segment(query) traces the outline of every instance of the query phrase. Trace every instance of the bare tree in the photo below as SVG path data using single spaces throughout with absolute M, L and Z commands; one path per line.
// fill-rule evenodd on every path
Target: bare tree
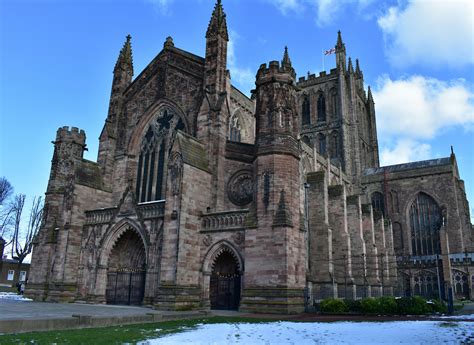
M 13 192 L 13 188 L 8 180 L 4 177 L 0 177 L 0 238 L 8 237 L 9 230 L 8 232 L 9 227 L 12 223 L 12 215 L 13 211 L 11 205 L 8 201 L 10 197 Z
M 10 196 L 13 192 L 13 188 L 10 183 L 5 177 L 1 177 L 0 180 L 0 205 L 1 207 L 4 203 Z
M 19 267 L 27 255 L 31 253 L 34 239 L 38 232 L 41 224 L 43 211 L 43 202 L 42 197 L 34 197 L 29 216 L 29 220 L 27 225 L 23 226 L 21 219 L 25 201 L 25 194 L 20 194 L 15 197 L 13 204 L 13 213 L 14 223 L 11 247 L 12 258 L 19 261 L 18 262 Z

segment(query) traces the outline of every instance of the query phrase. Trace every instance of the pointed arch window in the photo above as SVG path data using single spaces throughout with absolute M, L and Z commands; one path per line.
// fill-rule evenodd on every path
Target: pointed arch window
M 310 107 L 310 101 L 308 96 L 306 95 L 303 100 L 302 107 L 302 126 L 311 124 Z
M 339 150 L 340 152 L 339 143 L 339 135 L 337 131 L 333 131 L 331 134 L 331 141 L 330 145 L 331 149 L 331 157 L 335 158 L 339 157 Z
M 326 121 L 326 103 L 324 95 L 321 92 L 318 97 L 317 106 L 318 118 L 318 122 L 322 122 Z
M 326 153 L 326 138 L 324 134 L 320 133 L 318 136 L 318 153 L 322 155 L 325 155 Z
M 136 196 L 138 202 L 146 202 L 164 199 L 166 166 L 169 151 L 173 144 L 177 130 L 185 130 L 184 121 L 170 109 L 165 108 L 160 110 L 158 114 L 149 126 L 142 140 L 138 162 L 136 186 Z
M 414 255 L 431 255 L 440 253 L 440 239 L 439 232 L 441 225 L 441 211 L 435 200 L 427 194 L 420 192 L 410 206 L 410 223 L 411 231 L 412 253 Z
M 335 88 L 333 88 L 330 93 L 330 103 L 332 108 L 333 120 L 336 120 L 337 118 L 337 92 Z
M 384 215 L 385 213 L 384 197 L 382 193 L 378 192 L 374 192 L 371 197 L 372 207 L 374 211 L 380 212 L 381 215 Z
M 234 142 L 241 142 L 241 128 L 240 119 L 237 113 L 235 115 L 231 117 L 229 125 L 229 135 L 228 140 Z

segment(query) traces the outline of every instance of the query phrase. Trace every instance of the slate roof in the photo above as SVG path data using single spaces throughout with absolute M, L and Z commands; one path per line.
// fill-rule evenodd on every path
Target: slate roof
M 410 170 L 423 168 L 427 168 L 440 166 L 451 165 L 450 157 L 445 157 L 442 158 L 420 161 L 400 164 L 376 168 L 369 168 L 364 171 L 363 175 L 367 176 L 371 175 L 375 175 L 383 173 L 386 171 L 390 173 Z

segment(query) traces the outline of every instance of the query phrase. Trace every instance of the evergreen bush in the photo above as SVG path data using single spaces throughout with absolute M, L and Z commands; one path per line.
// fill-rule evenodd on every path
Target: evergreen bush
M 326 299 L 322 301 L 321 300 L 320 307 L 321 312 L 328 313 L 345 313 L 349 311 L 349 309 L 345 302 L 343 300 L 330 298 L 331 299 Z
M 375 314 L 379 313 L 379 303 L 377 299 L 375 298 L 366 298 L 362 300 L 361 301 L 361 309 L 362 313 L 367 314 Z
M 418 296 L 412 297 L 403 297 L 396 300 L 397 302 L 398 310 L 399 314 L 408 315 L 420 315 L 427 314 L 432 312 L 432 307 L 423 298 Z
M 397 314 L 398 310 L 397 302 L 396 301 L 395 297 L 389 296 L 385 296 L 377 299 L 379 305 L 378 306 L 378 313 L 387 315 L 388 314 Z

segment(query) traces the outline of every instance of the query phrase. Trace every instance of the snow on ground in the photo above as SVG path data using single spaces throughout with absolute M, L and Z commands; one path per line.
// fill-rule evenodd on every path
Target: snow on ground
M 32 301 L 32 299 L 26 298 L 22 295 L 12 292 L 0 292 L 0 299 L 8 300 L 25 301 Z
M 260 323 L 205 324 L 199 325 L 196 329 L 183 331 L 183 332 L 141 342 L 142 345 L 166 345 L 191 344 L 198 345 L 231 344 L 254 345 L 265 344 L 293 344 L 297 345 L 316 344 L 428 344 L 459 344 L 467 339 L 474 340 L 474 324 L 470 322 L 411 321 L 401 321 L 397 322 L 343 322 L 321 323 L 286 322 Z
M 448 319 L 455 320 L 459 319 L 470 320 L 474 320 L 474 314 L 464 314 L 460 315 L 444 316 L 436 316 L 437 318 Z

